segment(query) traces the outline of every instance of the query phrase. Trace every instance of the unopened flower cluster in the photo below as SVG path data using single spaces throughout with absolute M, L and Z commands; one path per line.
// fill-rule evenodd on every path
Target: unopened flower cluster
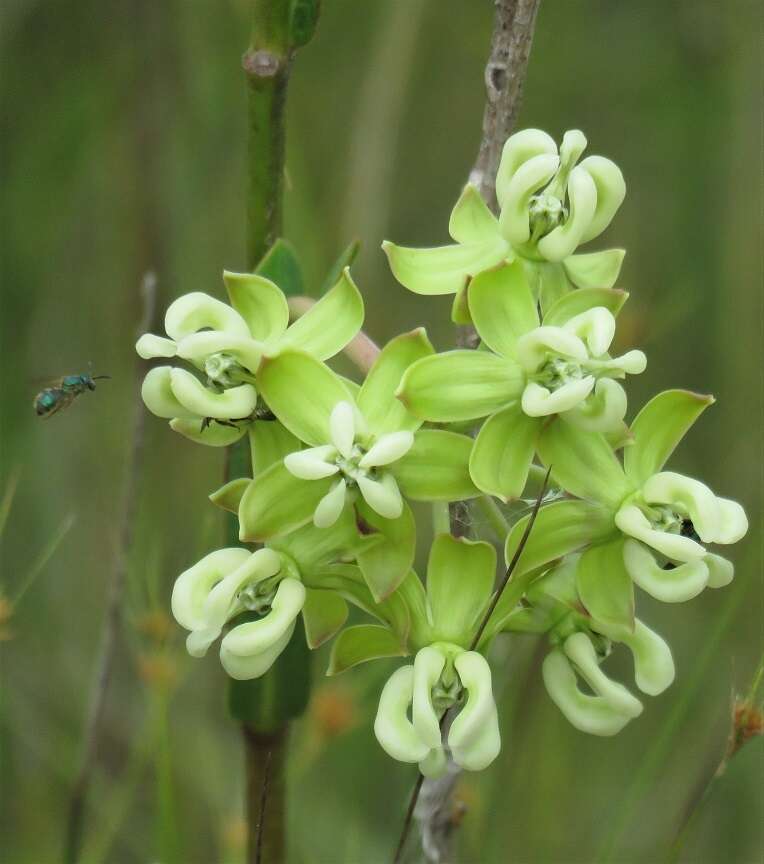
M 467 771 L 483 769 L 496 758 L 502 744 L 487 652 L 501 632 L 546 634 L 549 646 L 542 673 L 550 697 L 575 728 L 597 735 L 613 735 L 644 710 L 632 688 L 609 677 L 604 660 L 621 643 L 633 656 L 635 686 L 642 694 L 658 695 L 674 681 L 674 663 L 666 641 L 635 616 L 638 590 L 674 604 L 730 582 L 734 566 L 715 550 L 744 536 L 748 522 L 740 505 L 716 494 L 701 482 L 666 469 L 670 455 L 713 398 L 678 389 L 660 392 L 637 412 L 629 412 L 624 382 L 647 366 L 641 350 L 613 351 L 618 315 L 629 295 L 616 288 L 623 250 L 577 251 L 607 228 L 625 197 L 625 184 L 618 166 L 599 155 L 581 159 L 587 141 L 579 130 L 566 133 L 559 148 L 545 132 L 527 129 L 506 141 L 496 183 L 498 219 L 468 185 L 450 215 L 451 246 L 419 250 L 383 243 L 393 274 L 407 289 L 422 294 L 453 294 L 453 320 L 473 325 L 481 341 L 477 350 L 435 351 L 422 327 L 396 337 L 382 348 L 362 382 L 346 379 L 326 364 L 355 338 L 363 324 L 363 302 L 347 268 L 332 289 L 291 325 L 288 301 L 277 285 L 260 275 L 224 273 L 230 304 L 198 292 L 181 297 L 167 309 L 164 337 L 145 334 L 136 347 L 143 358 L 164 358 L 147 374 L 142 391 L 147 407 L 182 435 L 200 443 L 224 448 L 246 436 L 251 446 L 253 476 L 234 478 L 210 498 L 238 516 L 242 546 L 213 551 L 178 577 L 172 596 L 173 614 L 188 632 L 188 653 L 200 657 L 219 639 L 221 664 L 232 678 L 249 679 L 266 674 L 291 638 L 300 617 L 312 649 L 334 638 L 328 673 L 336 674 L 365 661 L 407 657 L 382 688 L 374 729 L 381 746 L 395 759 L 417 764 L 428 777 L 443 773 L 448 757 Z M 424 579 L 413 570 L 417 530 L 410 502 L 457 502 L 487 496 L 502 504 L 535 497 L 539 479 L 550 466 L 552 483 L 505 593 L 494 604 L 497 579 L 518 550 L 530 513 L 519 518 L 502 541 L 505 565 L 490 542 L 437 534 L 431 545 Z M 370 620 L 346 626 L 350 603 Z

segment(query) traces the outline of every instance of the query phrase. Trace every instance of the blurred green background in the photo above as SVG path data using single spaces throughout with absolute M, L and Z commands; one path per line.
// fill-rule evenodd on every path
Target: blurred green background
M 6 864 L 46 864 L 60 859 L 64 818 L 118 537 L 134 404 L 134 334 L 140 314 L 139 283 L 147 268 L 157 271 L 161 307 L 188 290 L 222 293 L 221 269 L 244 268 L 245 91 L 239 60 L 248 40 L 246 0 L 132 0 L 5 0 L 0 11 L 2 70 L 2 373 L 0 494 L 19 482 L 2 531 L 2 790 L 0 858 Z M 638 0 L 543 0 L 520 121 L 559 136 L 570 126 L 584 129 L 592 151 L 616 159 L 628 180 L 628 198 L 602 242 L 628 248 L 621 284 L 633 293 L 619 325 L 621 344 L 646 348 L 649 369 L 629 384 L 632 411 L 659 388 L 681 386 L 714 393 L 718 400 L 676 454 L 672 466 L 745 503 L 753 530 L 733 552 L 738 575 L 732 586 L 674 607 L 639 598 L 639 615 L 669 639 L 677 662 L 677 682 L 614 740 L 587 737 L 573 730 L 544 694 L 539 667 L 544 645 L 529 636 L 503 645 L 502 755 L 487 772 L 461 781 L 463 862 L 659 862 L 725 749 L 732 691 L 746 689 L 762 651 L 761 506 L 761 293 L 760 10 L 754 0 Z M 378 245 L 385 236 L 408 245 L 444 243 L 448 214 L 477 152 L 484 99 L 482 79 L 494 9 L 489 0 L 325 0 L 317 38 L 297 57 L 290 89 L 286 234 L 302 254 L 307 285 L 316 289 L 337 252 L 354 236 L 364 243 L 354 273 L 367 301 L 368 331 L 379 340 L 424 323 L 439 348 L 450 345 L 449 300 L 416 298 L 393 281 Z M 179 572 L 222 541 L 222 520 L 205 498 L 222 476 L 221 454 L 178 438 L 157 418 L 148 418 L 146 462 L 124 606 L 125 625 L 92 792 L 85 857 L 87 862 L 240 862 L 244 851 L 240 734 L 224 714 L 224 677 L 214 652 L 203 662 L 185 657 L 181 632 L 167 617 L 171 584 Z M 394 846 L 413 770 L 388 759 L 373 738 L 371 722 L 386 663 L 324 680 L 326 652 L 315 657 L 315 688 L 307 716 L 294 727 L 289 808 L 291 862 L 386 862 Z M 743 753 L 686 843 L 682 861 L 756 863 L 762 857 L 762 765 Z M 36 420 L 31 405 L 39 379 L 87 369 L 113 377 L 48 423 Z M 46 565 L 41 559 L 71 518 L 75 520 Z M 35 581 L 16 606 L 11 602 L 30 575 Z

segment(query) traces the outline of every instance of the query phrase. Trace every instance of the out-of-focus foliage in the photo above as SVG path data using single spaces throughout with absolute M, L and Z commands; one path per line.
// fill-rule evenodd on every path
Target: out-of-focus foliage
M 213 3 L 12 0 L 0 12 L 3 93 L 0 249 L 2 280 L 2 488 L 18 465 L 20 483 L 2 535 L 2 595 L 9 598 L 71 513 L 77 520 L 16 609 L 2 608 L 2 860 L 11 864 L 57 860 L 114 549 L 129 440 L 140 279 L 149 267 L 158 272 L 161 307 L 188 290 L 222 292 L 219 271 L 244 267 L 245 90 L 239 63 L 248 39 L 245 0 Z M 648 352 L 648 370 L 632 383 L 633 407 L 662 385 L 710 389 L 718 399 L 679 452 L 676 468 L 743 502 L 751 516 L 761 509 L 760 181 L 757 16 L 753 0 L 616 3 L 570 0 L 542 4 L 520 122 L 559 135 L 565 128 L 584 128 L 594 149 L 614 157 L 626 175 L 628 196 L 606 238 L 629 249 L 619 284 L 633 293 L 619 324 L 623 345 L 640 344 Z M 439 349 L 450 341 L 449 304 L 406 293 L 392 278 L 378 243 L 386 236 L 413 246 L 443 243 L 445 221 L 477 151 L 493 3 L 449 0 L 326 0 L 316 39 L 297 58 L 289 96 L 287 236 L 302 253 L 306 285 L 317 288 L 335 257 L 354 236 L 364 243 L 353 272 L 365 296 L 372 335 L 380 340 L 424 322 Z M 726 745 L 731 681 L 743 688 L 761 652 L 761 542 L 754 529 L 736 551 L 737 580 L 720 595 L 707 592 L 685 606 L 679 628 L 672 608 L 639 597 L 657 631 L 670 629 L 679 678 L 642 719 L 615 739 L 590 739 L 570 727 L 544 694 L 537 669 L 543 654 L 530 636 L 504 645 L 503 754 L 484 775 L 462 779 L 459 793 L 469 808 L 460 833 L 465 861 L 589 862 L 606 853 L 619 862 L 659 861 Z M 158 420 L 148 418 L 148 452 L 125 611 L 126 637 L 110 696 L 89 821 L 86 861 L 240 862 L 242 842 L 239 736 L 223 711 L 224 677 L 215 658 L 193 663 L 181 653 L 181 634 L 167 619 L 170 588 L 177 573 L 221 542 L 222 524 L 204 497 L 222 474 L 221 455 L 178 440 Z M 412 772 L 390 763 L 373 738 L 371 719 L 382 682 L 395 664 L 317 684 L 307 717 L 295 727 L 289 819 L 294 862 L 383 861 L 391 854 Z M 718 810 L 719 830 L 703 834 L 702 862 L 756 860 L 761 853 L 761 791 L 756 772 L 730 772 Z M 40 379 L 89 370 L 113 376 L 66 412 L 42 423 L 30 407 Z

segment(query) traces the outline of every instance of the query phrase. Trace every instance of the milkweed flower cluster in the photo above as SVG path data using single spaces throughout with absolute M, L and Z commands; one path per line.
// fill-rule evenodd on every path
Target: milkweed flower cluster
M 436 352 L 421 327 L 385 344 L 361 382 L 351 381 L 326 365 L 356 336 L 363 322 L 363 301 L 347 270 L 321 300 L 292 324 L 287 300 L 277 285 L 260 275 L 224 273 L 230 304 L 198 292 L 181 297 L 168 308 L 164 337 L 143 335 L 136 346 L 140 356 L 173 361 L 150 369 L 142 390 L 147 407 L 185 437 L 215 447 L 249 438 L 254 476 L 236 477 L 210 496 L 213 502 L 237 515 L 242 546 L 213 551 L 178 577 L 172 596 L 173 615 L 188 632 L 188 653 L 202 657 L 219 638 L 221 663 L 232 678 L 255 679 L 269 671 L 301 620 L 311 649 L 333 640 L 328 672 L 335 675 L 363 662 L 407 658 L 383 686 L 373 729 L 381 745 L 394 759 L 417 764 L 426 776 L 439 776 L 449 757 L 464 770 L 481 770 L 494 760 L 502 747 L 487 650 L 502 632 L 546 634 L 550 647 L 541 672 L 550 697 L 576 729 L 611 736 L 644 711 L 641 699 L 605 672 L 605 660 L 619 643 L 633 655 L 634 683 L 641 694 L 658 695 L 674 681 L 675 667 L 668 643 L 636 616 L 637 589 L 672 604 L 730 582 L 734 567 L 716 548 L 740 540 L 748 530 L 744 510 L 698 481 L 666 469 L 670 455 L 713 398 L 673 388 L 656 395 L 630 421 L 624 381 L 647 366 L 643 351 L 612 352 L 618 316 L 629 295 L 615 287 L 624 251 L 579 252 L 608 226 L 625 197 L 625 182 L 616 164 L 598 155 L 580 159 L 587 143 L 581 131 L 566 132 L 560 147 L 540 130 L 525 130 L 506 141 L 495 187 L 501 213 L 494 217 L 473 186 L 465 187 L 448 224 L 454 245 L 430 250 L 383 244 L 395 277 L 407 288 L 421 294 L 454 294 L 453 320 L 472 323 L 480 339 L 479 349 Z M 496 597 L 497 555 L 491 542 L 439 534 L 432 541 L 424 580 L 414 570 L 417 530 L 410 502 L 458 502 L 486 495 L 504 503 L 531 496 L 536 477 L 548 467 L 556 491 L 544 501 L 521 549 L 530 515 L 521 516 L 502 538 L 505 561 L 517 559 L 510 589 Z M 346 626 L 351 604 L 371 620 Z

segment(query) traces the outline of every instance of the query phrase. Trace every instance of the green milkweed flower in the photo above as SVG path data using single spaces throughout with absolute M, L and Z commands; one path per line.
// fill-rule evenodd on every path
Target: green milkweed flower
M 542 130 L 528 129 L 511 136 L 506 142 L 496 180 L 496 196 L 501 209 L 499 218 L 494 217 L 474 187 L 468 184 L 450 216 L 449 232 L 457 245 L 426 249 L 402 248 L 386 241 L 383 246 L 395 277 L 408 289 L 419 294 L 456 294 L 452 316 L 459 324 L 470 321 L 463 294 L 469 279 L 504 262 L 520 259 L 528 273 L 535 297 L 545 308 L 572 287 L 612 287 L 619 273 L 624 253 L 620 249 L 574 256 L 576 247 L 595 238 L 607 227 L 625 197 L 625 184 L 619 168 L 608 159 L 593 155 L 576 164 L 588 142 L 579 130 L 566 132 L 559 153 L 553 139 Z
M 230 306 L 204 293 L 196 292 L 182 296 L 172 303 L 165 314 L 165 329 L 169 338 L 148 334 L 141 336 L 136 345 L 137 353 L 145 359 L 176 357 L 188 361 L 204 379 L 181 367 L 159 366 L 149 371 L 142 386 L 143 400 L 152 413 L 171 420 L 170 427 L 193 440 L 214 446 L 227 446 L 244 435 L 258 408 L 256 372 L 264 355 L 295 346 L 321 360 L 334 356 L 356 335 L 363 321 L 363 301 L 346 268 L 337 284 L 307 312 L 290 326 L 288 303 L 282 291 L 271 281 L 258 275 L 224 272 L 223 276 L 231 302 Z
M 632 351 L 614 358 L 608 352 L 615 333 L 615 316 L 629 295 L 611 289 L 579 289 L 560 298 L 547 310 L 542 322 L 521 264 L 515 263 L 484 272 L 473 279 L 468 290 L 468 302 L 474 324 L 487 351 L 456 350 L 422 358 L 406 371 L 397 394 L 411 412 L 427 420 L 446 422 L 470 420 L 490 415 L 477 436 L 470 460 L 470 470 L 474 483 L 483 491 L 506 499 L 520 495 L 525 485 L 543 420 L 555 414 L 583 429 L 623 434 L 627 403 L 625 391 L 615 379 L 642 372 L 647 362 L 642 351 Z

